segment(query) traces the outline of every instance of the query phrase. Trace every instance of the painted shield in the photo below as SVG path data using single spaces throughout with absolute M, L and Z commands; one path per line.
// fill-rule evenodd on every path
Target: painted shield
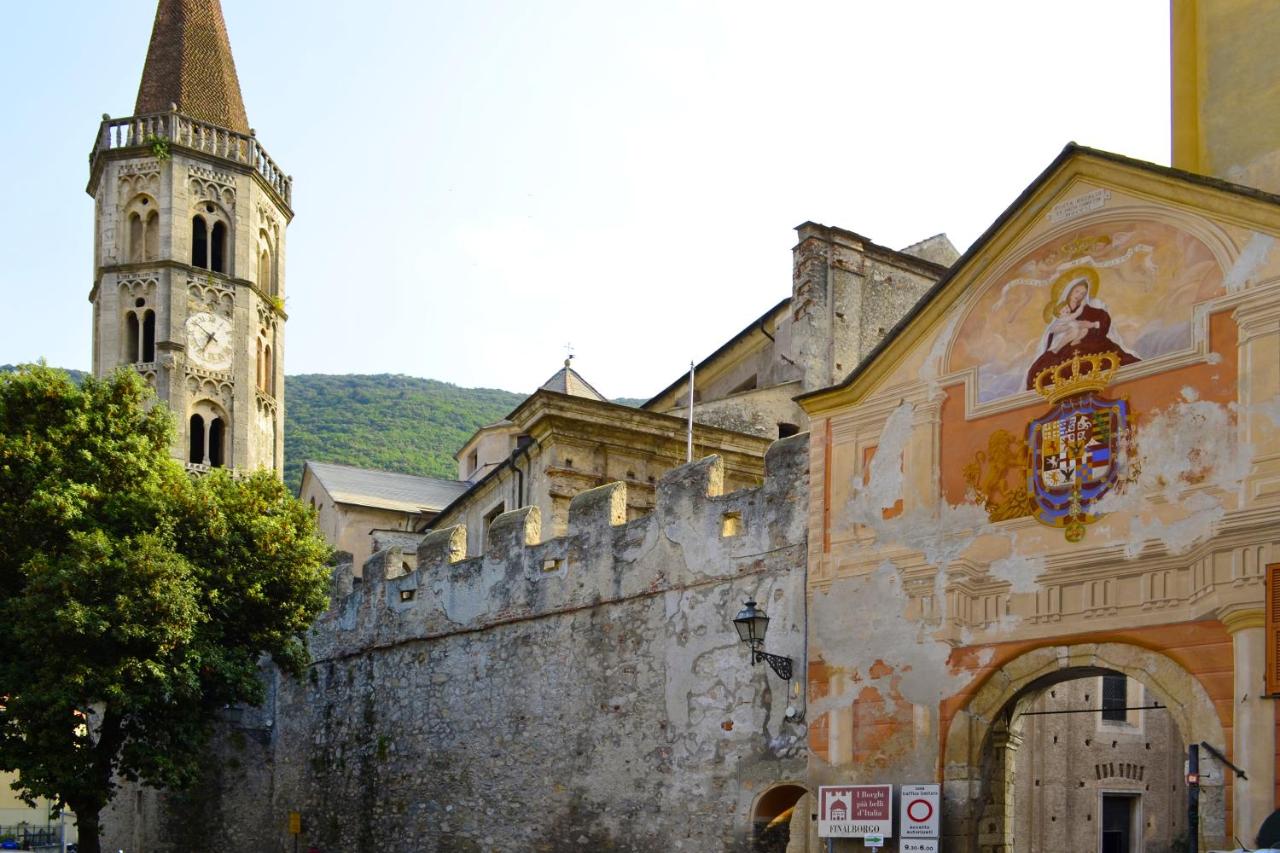
M 1028 489 L 1037 507 L 1035 516 L 1041 523 L 1078 532 L 1076 538 L 1083 535 L 1083 525 L 1094 521 L 1096 517 L 1089 508 L 1115 485 L 1118 474 L 1115 459 L 1121 437 L 1127 432 L 1128 401 L 1106 400 L 1091 392 L 1060 401 L 1046 416 L 1030 422 L 1028 442 L 1031 452 Z

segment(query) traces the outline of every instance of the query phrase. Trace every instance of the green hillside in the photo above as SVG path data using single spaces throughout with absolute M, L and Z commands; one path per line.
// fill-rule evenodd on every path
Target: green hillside
M 296 492 L 305 459 L 447 478 L 458 476 L 454 454 L 478 427 L 503 419 L 524 399 L 525 395 L 494 389 L 469 389 L 434 380 L 398 375 L 339 375 L 305 374 L 286 377 L 285 450 L 285 483 Z M 614 402 L 634 406 L 643 400 L 622 398 Z M 67 370 L 77 383 L 86 375 L 81 371 Z M 0 372 L 16 369 L 10 365 L 2 365 Z
M 297 490 L 303 462 L 307 459 L 447 478 L 457 477 L 455 453 L 478 427 L 501 419 L 515 408 L 525 395 L 494 389 L 465 389 L 448 383 L 400 375 L 334 375 L 308 374 L 286 377 L 285 450 L 285 483 Z

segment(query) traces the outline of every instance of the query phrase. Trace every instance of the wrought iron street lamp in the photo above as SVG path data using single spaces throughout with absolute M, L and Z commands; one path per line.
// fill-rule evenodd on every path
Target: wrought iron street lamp
M 763 651 L 762 647 L 770 618 L 759 608 L 754 600 L 748 600 L 733 621 L 741 640 L 749 646 L 753 666 L 762 661 L 768 663 L 778 677 L 788 681 L 792 678 L 792 660 L 788 657 L 771 654 Z

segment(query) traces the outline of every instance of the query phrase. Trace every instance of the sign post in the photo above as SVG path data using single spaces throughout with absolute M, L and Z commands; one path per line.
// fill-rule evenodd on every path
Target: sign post
M 892 813 L 893 785 L 822 786 L 819 790 L 819 818 L 818 835 L 824 838 L 861 838 L 869 840 L 878 836 L 882 845 L 884 838 L 893 836 L 893 818 Z
M 938 840 L 940 836 L 940 785 L 936 784 L 901 785 L 899 803 L 902 844 L 900 853 L 937 853 L 939 847 Z
M 299 838 L 301 831 L 301 813 L 297 811 L 289 811 L 289 833 L 293 835 L 294 845 L 294 853 L 297 853 Z

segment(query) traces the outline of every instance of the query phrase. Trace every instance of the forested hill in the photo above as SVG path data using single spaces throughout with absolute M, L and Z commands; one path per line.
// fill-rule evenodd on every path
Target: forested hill
M 454 454 L 478 427 L 503 419 L 527 396 L 495 389 L 469 389 L 434 380 L 398 375 L 339 375 L 305 374 L 286 377 L 285 448 L 285 482 L 295 493 L 300 483 L 302 464 L 307 459 L 453 479 L 458 475 Z M 636 406 L 642 400 L 623 398 L 614 402 Z M 67 370 L 77 383 L 86 375 L 81 371 Z M 15 369 L 10 365 L 0 365 L 0 372 Z
M 493 389 L 469 389 L 434 380 L 398 375 L 339 375 L 307 374 L 286 377 L 285 448 L 285 483 L 296 492 L 303 463 L 307 459 L 453 479 L 458 475 L 454 454 L 478 427 L 503 419 L 526 395 Z

